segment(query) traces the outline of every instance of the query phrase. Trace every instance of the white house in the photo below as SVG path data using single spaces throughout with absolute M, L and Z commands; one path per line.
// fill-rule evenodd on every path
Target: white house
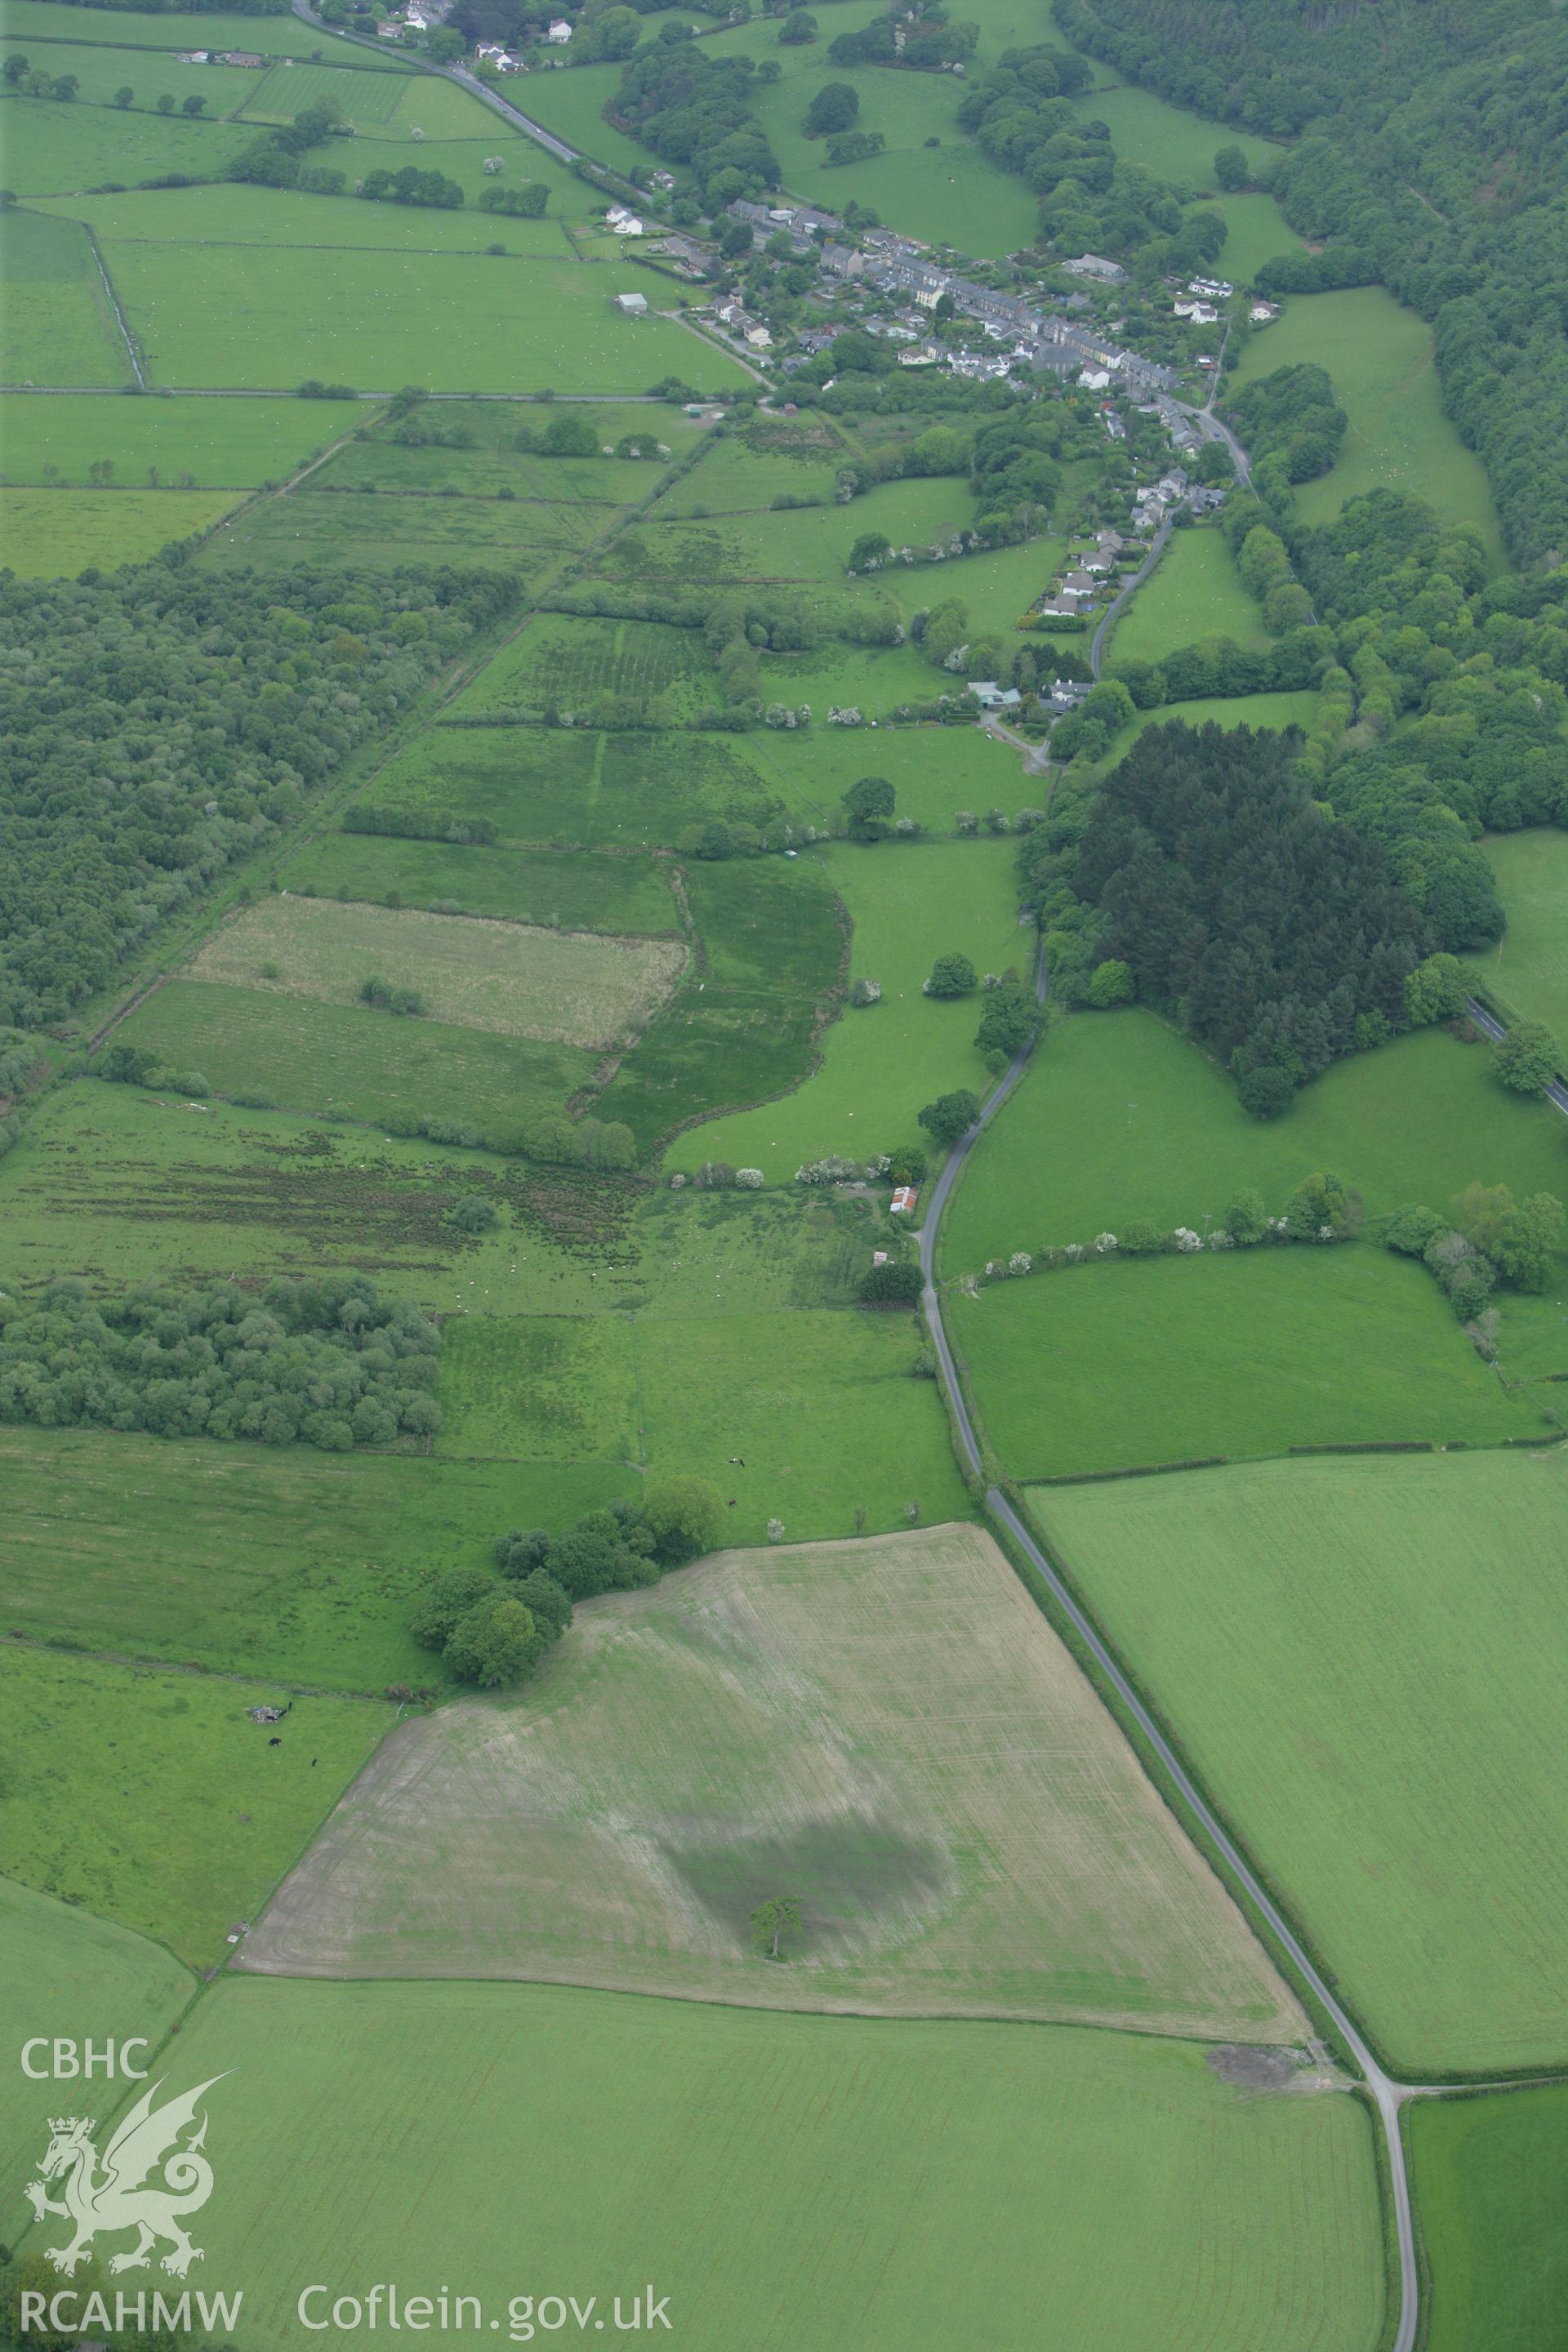
M 645 224 L 623 205 L 616 204 L 610 207 L 606 215 L 606 224 L 611 230 L 620 235 L 629 236 L 642 236 L 645 233 Z
M 1077 380 L 1079 386 L 1094 391 L 1106 390 L 1110 385 L 1111 378 L 1109 371 L 1100 368 L 1086 367 L 1079 373 Z
M 1278 306 L 1264 300 L 1257 300 L 1252 303 L 1249 310 L 1249 320 L 1256 324 L 1266 323 L 1278 315 Z
M 749 326 L 745 331 L 745 341 L 749 346 L 760 350 L 770 348 L 773 341 L 772 334 L 765 325 L 758 323 Z
M 572 39 L 573 26 L 565 19 L 556 19 L 549 23 L 545 38 L 552 44 L 563 45 Z

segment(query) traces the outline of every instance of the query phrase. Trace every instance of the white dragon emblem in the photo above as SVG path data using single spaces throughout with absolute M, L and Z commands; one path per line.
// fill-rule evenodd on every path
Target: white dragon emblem
M 149 2268 L 159 2243 L 168 2240 L 172 2250 L 161 2259 L 163 2271 L 182 2279 L 203 2251 L 192 2244 L 182 2219 L 203 2207 L 212 2191 L 214 2174 L 203 2149 L 207 2126 L 205 2113 L 195 2136 L 182 2147 L 175 2142 L 195 2118 L 200 2100 L 221 2074 L 154 2109 L 152 2103 L 162 2081 L 151 2084 L 115 2130 L 100 2159 L 93 2140 L 94 2118 L 71 2116 L 50 2118 L 51 2137 L 36 2179 L 25 2189 L 37 2220 L 58 2214 L 75 2224 L 71 2242 L 47 2254 L 54 2268 L 69 2277 L 86 2258 L 96 2237 L 134 2229 L 139 2233 L 136 2246 L 110 2259 L 110 2273 Z M 46 2184 L 63 2179 L 63 2198 L 50 2199 Z M 151 2183 L 151 2177 L 162 2171 L 162 2182 Z

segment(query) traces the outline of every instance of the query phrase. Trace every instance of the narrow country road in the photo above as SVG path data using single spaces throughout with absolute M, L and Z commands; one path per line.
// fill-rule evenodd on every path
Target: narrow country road
M 1495 1043 L 1501 1040 L 1507 1033 L 1505 1024 L 1473 997 L 1467 997 L 1466 1003 L 1468 1015 L 1489 1038 Z M 1554 1079 L 1546 1090 L 1546 1097 L 1560 1113 L 1568 1116 L 1568 1086 Z
M 1402 2102 L 1423 2087 L 1398 2084 L 1383 2071 L 1353 2021 L 1195 1784 L 1089 1617 L 1000 1487 L 989 1486 L 984 1493 L 985 1507 L 1006 1529 L 1070 1622 L 1153 1752 L 1186 1809 L 1222 1855 L 1243 1895 L 1283 1948 L 1352 2053 L 1381 2118 L 1392 2185 L 1400 2278 L 1399 2315 L 1390 2352 L 1414 2352 L 1419 2320 L 1419 2274 L 1400 2115 Z M 972 1149 L 1024 1075 L 1033 1048 L 1021 1048 L 988 1096 L 974 1124 L 952 1150 L 931 1194 L 919 1238 L 925 1314 L 966 1459 L 976 1475 L 984 1477 L 983 1457 L 944 1325 L 935 1270 L 941 1219 Z M 1045 1003 L 1047 978 L 1042 960 L 1037 970 L 1036 998 Z M 1568 1111 L 1568 1093 L 1558 1107 Z
M 1153 568 L 1173 528 L 1173 519 L 1167 514 L 1162 520 L 1142 563 L 1126 581 L 1116 596 L 1100 614 L 1090 642 L 1089 658 L 1092 675 L 1098 680 L 1100 677 L 1104 642 L 1113 621 Z

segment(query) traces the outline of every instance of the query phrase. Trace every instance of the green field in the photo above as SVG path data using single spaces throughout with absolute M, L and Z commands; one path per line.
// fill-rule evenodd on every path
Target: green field
M 222 491 L 6 489 L 0 489 L 0 539 L 7 565 L 19 575 L 45 577 L 73 575 L 92 563 L 106 568 L 147 562 L 165 545 L 211 527 L 235 504 L 237 493 Z
M 745 754 L 775 786 L 787 806 L 824 831 L 839 831 L 846 822 L 842 797 L 857 779 L 871 772 L 884 777 L 895 786 L 897 816 L 910 816 L 930 834 L 952 835 L 963 811 L 980 818 L 996 805 L 1012 820 L 1020 809 L 1037 803 L 1045 795 L 1045 781 L 1025 775 L 1016 749 L 976 728 L 909 727 L 880 729 L 876 733 L 815 725 L 806 731 L 769 730 L 745 740 Z M 915 691 L 929 695 L 934 675 L 926 667 Z M 816 681 L 808 675 L 800 681 L 808 692 Z
M 322 1696 L 299 1696 L 278 1747 L 246 1711 L 257 1703 L 283 1703 L 278 1686 L 132 1667 L 12 1644 L 0 1649 L 0 1692 L 4 1700 L 5 1783 L 0 1797 L 0 1834 L 10 1877 L 157 1940 L 192 1965 L 212 1966 L 226 1957 L 225 1936 L 234 1922 L 255 1913 L 394 1719 L 390 1706 Z
M 1240 146 L 1254 174 L 1264 174 L 1284 151 L 1274 142 L 1171 104 L 1153 91 L 1128 84 L 1096 89 L 1076 101 L 1081 116 L 1107 123 L 1116 152 L 1145 169 L 1191 189 L 1214 189 L 1213 157 L 1219 147 Z M 1230 254 L 1222 250 L 1219 265 L 1230 275 Z M 1278 250 L 1290 241 L 1287 231 Z
M 597 1106 L 602 1116 L 627 1122 L 642 1150 L 685 1120 L 788 1092 L 798 1085 L 810 1066 L 817 1036 L 835 1009 L 844 952 L 841 906 L 814 864 L 753 861 L 690 866 L 684 887 L 702 952 L 674 998 L 622 1060 Z
M 1430 2275 L 1430 2352 L 1552 2352 L 1561 2339 L 1563 2297 L 1568 2289 L 1564 2249 L 1554 2190 L 1568 2156 L 1568 2094 L 1561 2084 L 1494 2095 L 1416 2102 L 1410 2110 L 1408 2133 L 1422 2241 Z
M 190 474 L 198 489 L 254 488 L 286 476 L 358 420 L 357 412 L 326 411 L 314 404 L 259 399 L 232 402 L 173 396 L 155 400 L 27 395 L 0 401 L 0 473 L 7 485 L 40 486 L 52 465 L 63 484 L 80 490 L 87 485 L 89 467 L 106 460 L 113 466 L 116 485 L 124 490 L 146 488 L 150 467 L 165 487 Z
M 612 129 L 603 119 L 602 108 L 621 85 L 622 68 L 618 64 L 607 63 L 532 73 L 524 86 L 524 111 L 567 143 L 619 172 L 649 164 L 649 152 L 626 135 Z
M 1302 241 L 1289 226 L 1273 197 L 1261 192 L 1220 196 L 1213 205 L 1226 222 L 1227 234 L 1217 266 L 1226 278 L 1238 286 L 1248 284 L 1263 263 L 1299 249 Z M 1222 143 L 1230 143 L 1230 133 L 1226 133 Z
M 202 119 L 215 121 L 238 109 L 256 91 L 263 75 L 256 69 L 180 63 L 174 49 L 163 55 L 137 55 L 125 47 L 73 43 L 63 52 L 55 43 L 30 46 L 12 37 L 0 41 L 0 64 L 18 54 L 26 56 L 31 68 L 51 74 L 70 73 L 79 85 L 69 112 L 79 120 L 83 110 L 108 109 L 122 87 L 133 91 L 130 112 L 152 116 L 160 126 L 169 120 L 155 114 L 157 98 L 167 94 L 179 104 L 193 95 L 204 100 Z M 18 108 L 58 121 L 63 110 L 57 101 L 16 100 Z M 113 123 L 90 120 L 84 127 L 101 138 L 113 139 Z M 184 118 L 176 116 L 175 134 L 164 152 L 174 152 Z
M 28 198 L 63 198 L 74 212 L 81 201 L 77 192 L 111 183 L 125 186 L 171 172 L 217 176 L 253 137 L 239 123 L 157 115 L 153 105 L 171 79 L 206 75 L 208 68 L 176 68 L 167 74 L 160 64 L 146 81 L 142 105 L 128 111 L 9 96 L 0 101 L 0 135 L 16 193 Z M 126 52 L 121 79 L 132 81 L 144 71 L 140 52 Z M 48 54 L 47 66 L 66 71 L 76 52 L 62 48 Z M 100 378 L 72 376 L 67 382 L 94 383 Z M 41 51 L 31 58 L 35 66 L 44 61 Z
M 100 44 L 107 47 L 176 51 L 195 46 L 276 56 L 297 55 L 315 46 L 335 47 L 332 37 L 307 26 L 292 16 L 201 14 L 199 26 L 188 26 L 174 14 L 143 15 L 117 8 L 102 9 L 47 0 L 5 0 L 4 25 L 6 37 L 20 41 Z M 375 62 L 375 52 L 353 51 L 353 63 Z M 344 43 L 340 53 L 349 58 L 351 47 Z
M 569 930 L 655 934 L 679 930 L 679 916 L 666 866 L 649 857 L 588 852 L 559 853 L 462 846 L 330 831 L 298 845 L 278 872 L 288 889 L 361 900 L 385 900 L 394 892 L 406 907 L 458 908 L 467 914 L 549 924 Z
M 578 620 L 556 614 L 539 614 L 483 669 L 459 700 L 462 715 L 542 713 L 546 709 L 580 709 L 591 696 L 601 693 L 662 697 L 673 716 L 687 718 L 718 704 L 718 676 L 697 631 L 637 621 Z
M 393 262 L 339 250 L 108 240 L 105 258 L 154 383 L 283 389 L 310 376 L 384 390 L 415 380 L 439 390 L 632 393 L 668 373 L 691 370 L 700 356 L 690 335 L 661 318 L 628 319 L 613 310 L 611 295 L 637 284 L 637 264 L 613 271 L 573 263 L 503 261 L 478 254 L 404 252 Z M 740 381 L 735 362 L 711 351 L 701 355 L 700 371 L 709 383 Z M 198 306 L 185 299 L 190 271 L 198 266 L 209 298 Z M 335 215 L 352 211 L 347 199 L 307 199 Z M 496 273 L 506 272 L 503 307 Z
M 1110 655 L 1112 675 L 1117 661 L 1156 660 L 1168 652 L 1212 635 L 1227 636 L 1243 646 L 1260 646 L 1268 643 L 1259 608 L 1244 585 L 1224 538 L 1214 529 L 1173 533 L 1152 574 L 1135 593 L 1112 629 Z
M 92 2042 L 100 2052 L 105 2041 L 144 2037 L 154 2050 L 195 1989 L 188 1973 L 161 1946 L 0 1877 L 0 2026 L 18 2060 L 0 2074 L 0 2128 L 17 2157 L 0 2205 L 0 2228 L 13 2245 L 31 2217 L 21 2194 L 22 2159 L 42 2156 L 50 2114 L 60 2106 L 60 2088 L 52 2079 L 33 2080 L 21 2067 L 21 2044 L 34 2035 Z M 94 2085 L 100 2101 L 110 2098 L 100 2073 Z M 35 2051 L 29 2063 L 45 2066 L 50 2053 Z M 147 2052 L 132 2053 L 132 2063 L 147 2063 Z
M 336 564 L 364 568 L 486 563 L 514 572 L 530 590 L 542 593 L 563 564 L 574 559 L 614 519 L 615 510 L 573 501 L 552 505 L 426 495 L 361 499 L 317 489 L 313 478 L 286 500 L 261 500 L 213 537 L 203 557 L 207 562 L 270 570 Z
M 162 189 L 74 197 L 44 207 L 50 214 L 85 221 L 102 239 L 116 244 L 179 244 L 259 246 L 272 247 L 482 253 L 491 241 L 502 242 L 510 253 L 539 253 L 567 258 L 571 253 L 558 220 L 496 220 L 468 208 L 451 210 L 371 203 L 233 184 L 193 189 Z M 353 152 L 358 177 L 362 155 L 374 142 L 356 138 Z M 510 162 L 504 125 L 495 144 Z M 383 147 L 376 160 L 384 162 L 391 151 Z
M 1490 836 L 1484 845 L 1507 919 L 1507 930 L 1497 947 L 1469 958 L 1470 968 L 1481 985 L 1496 991 L 1500 999 L 1518 1015 L 1545 1023 L 1560 1038 L 1568 1039 L 1568 945 L 1563 919 L 1568 908 L 1568 835 L 1541 827 L 1512 835 Z
M 1568 1876 L 1560 1839 L 1568 1727 L 1561 1573 L 1568 1455 L 1490 1454 L 1274 1465 L 1036 1492 L 1031 1504 L 1047 1537 L 1230 1823 L 1263 1866 L 1352 2011 L 1401 2079 L 1562 2064 L 1566 2036 L 1557 1989 L 1568 1951 Z
M 478 101 L 434 79 L 307 63 L 272 66 L 258 81 L 252 79 L 245 108 L 247 120 L 265 123 L 291 122 L 302 110 L 324 101 L 337 103 L 342 120 L 358 131 L 383 131 L 405 100 L 410 79 L 419 82 L 421 91 L 450 93 L 470 122 L 466 135 L 476 136 L 480 126 L 471 121 Z
M 1440 1030 L 1418 1032 L 1333 1066 L 1278 1123 L 1260 1124 L 1242 1111 L 1230 1081 L 1202 1051 L 1150 1013 L 1133 1010 L 1110 1015 L 1076 1014 L 1053 1026 L 1042 1052 L 966 1170 L 943 1233 L 944 1271 L 952 1277 L 978 1269 L 988 1257 L 1081 1241 L 1141 1216 L 1163 1229 L 1223 1223 L 1227 1203 L 1240 1186 L 1256 1186 L 1277 1214 L 1305 1175 L 1328 1169 L 1363 1193 L 1367 1216 L 1377 1219 L 1413 1201 L 1447 1212 L 1468 1183 L 1508 1183 L 1520 1197 L 1542 1189 L 1562 1194 L 1567 1174 L 1559 1115 L 1501 1087 L 1485 1047 L 1461 1045 Z
M 1483 1444 L 1553 1433 L 1536 1408 L 1511 1398 L 1467 1340 L 1431 1276 L 1416 1263 L 1361 1245 L 1093 1264 L 992 1286 L 975 1297 L 952 1297 L 952 1327 L 989 1438 L 1012 1476 L 1032 1478 L 1208 1458 L 1284 1454 L 1289 1447 L 1414 1441 Z
M 558 1109 L 589 1074 L 595 1059 L 590 1051 L 424 1019 L 402 1020 L 363 1005 L 334 1004 L 225 984 L 177 980 L 154 992 L 115 1033 L 126 1042 L 153 1049 L 176 1073 L 199 1072 L 219 1096 L 260 1089 L 285 1107 L 374 1123 L 392 1116 L 437 1116 L 468 1119 L 487 1129 L 510 1131 L 544 1109 Z
M 760 2344 L 796 2332 L 808 2290 L 813 2338 L 839 2351 L 1008 2352 L 1026 2336 L 1039 2351 L 1234 2352 L 1373 2345 L 1384 2301 L 1371 2137 L 1363 2115 L 1343 2097 L 1247 2099 L 1217 2079 L 1194 2049 L 1089 2031 L 776 2016 L 552 1988 L 403 1984 L 347 1986 L 231 1980 L 214 1990 L 182 2039 L 172 2089 L 233 2069 L 211 2100 L 211 2145 L 226 2169 L 203 2221 L 208 2277 L 247 2286 L 247 2339 L 261 2352 L 304 2352 L 296 2300 L 313 2281 L 395 2282 L 404 2296 L 452 2281 L 454 2243 L 466 2250 L 461 2285 L 499 2315 L 521 2293 L 633 2297 L 651 2279 L 689 2352 L 733 2352 L 737 2328 Z M 502 2211 L 529 2214 L 526 2260 Z
M 1405 309 L 1384 288 L 1374 286 L 1321 295 L 1289 297 L 1281 316 L 1251 338 L 1232 383 L 1238 388 L 1285 365 L 1311 362 L 1327 368 L 1351 425 L 1338 461 L 1329 474 L 1296 491 L 1297 513 L 1306 524 L 1327 524 L 1348 499 L 1382 487 L 1422 498 L 1447 521 L 1476 524 L 1495 561 L 1501 561 L 1500 533 L 1480 459 L 1465 447 L 1446 413 L 1433 361 L 1431 328 L 1414 311 Z
M 766 420 L 742 430 L 724 429 L 712 436 L 700 467 L 675 485 L 660 504 L 660 518 L 689 516 L 698 505 L 715 515 L 764 509 L 777 496 L 820 498 L 826 504 L 834 499 L 837 469 L 852 454 L 839 425 L 829 415 L 805 411 L 795 420 Z
M 613 571 L 634 580 L 688 579 L 841 583 L 853 543 L 865 532 L 882 532 L 899 548 L 910 544 L 919 551 L 974 523 L 976 504 L 967 483 L 953 477 L 887 483 L 844 506 L 835 504 L 773 512 L 765 505 L 697 520 L 668 520 L 658 505 L 613 551 Z M 930 603 L 938 594 L 929 569 L 899 566 L 875 579 L 918 603 Z M 942 595 L 963 595 L 969 559 L 959 559 L 942 565 Z M 706 467 L 700 467 L 679 489 L 700 504 Z M 1037 557 L 1048 577 L 1049 558 Z
M 8 1508 L 0 1536 L 0 1605 L 6 1628 L 68 1645 L 378 1696 L 387 1683 L 438 1681 L 438 1664 L 411 1642 L 405 1626 L 412 1596 L 434 1570 L 484 1564 L 495 1534 L 513 1524 L 561 1527 L 636 1482 L 609 1465 L 450 1462 L 418 1455 L 322 1456 L 315 1452 L 79 1430 L 0 1429 Z M 134 1684 L 137 1692 L 216 1694 L 188 1723 L 194 1738 L 235 1701 L 234 1684 L 154 1676 Z M 81 1659 L 44 1655 L 63 1677 L 100 1671 Z M 64 1731 L 51 1735 L 50 1753 L 64 1752 Z M 6 1746 L 11 1769 L 26 1763 Z
M 496 1700 L 471 1697 L 399 1729 L 276 1898 L 246 1954 L 247 1968 L 294 1976 L 521 1978 L 784 2008 L 1048 2019 L 1211 2039 L 1300 2044 L 1306 2021 L 1222 1889 L 1144 1778 L 1121 1733 L 988 1535 L 960 1524 L 862 1543 L 724 1552 L 648 1590 L 588 1602 L 528 1691 Z M 745 1927 L 764 1886 L 783 1875 L 805 1912 L 788 1969 L 759 1964 Z M 510 1862 L 521 1847 L 534 1858 L 524 1875 Z
M 968 954 L 980 972 L 1028 967 L 1031 941 L 1016 926 L 1012 851 L 1004 840 L 919 845 L 838 843 L 815 853 L 854 923 L 848 977 L 879 980 L 883 1001 L 866 1009 L 845 1009 L 822 1038 L 823 1066 L 797 1090 L 774 1102 L 695 1128 L 677 1138 L 665 1156 L 668 1168 L 690 1170 L 706 1158 L 760 1167 L 770 1183 L 790 1183 L 799 1165 L 835 1151 L 865 1158 L 921 1140 L 915 1113 L 935 1095 L 963 1086 L 984 1093 L 989 1077 L 972 1043 L 984 1002 L 981 994 L 948 1001 L 927 999 L 921 989 L 937 954 L 956 950 Z
M 0 325 L 0 373 L 7 385 L 54 384 L 117 386 L 131 380 L 131 362 L 110 310 L 86 235 L 79 225 L 12 208 L 0 215 L 0 280 L 5 287 L 5 316 Z M 70 109 L 56 106 L 52 111 L 68 115 Z

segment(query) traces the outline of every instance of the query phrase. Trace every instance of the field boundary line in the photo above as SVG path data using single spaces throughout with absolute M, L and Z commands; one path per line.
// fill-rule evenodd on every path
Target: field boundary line
M 132 336 L 103 257 L 96 234 L 90 225 L 81 222 L 85 236 L 139 389 L 144 393 L 149 389 L 135 341 Z
M 247 1673 L 238 1669 L 211 1666 L 194 1660 L 168 1660 L 93 1647 L 72 1638 L 66 1642 L 9 1629 L 5 1636 L 6 1648 L 40 1652 L 64 1658 L 79 1657 L 141 1671 L 167 1673 L 284 1690 L 295 1696 L 316 1696 L 381 1706 L 389 1704 L 381 1695 L 361 1689 L 296 1683 L 265 1672 Z

